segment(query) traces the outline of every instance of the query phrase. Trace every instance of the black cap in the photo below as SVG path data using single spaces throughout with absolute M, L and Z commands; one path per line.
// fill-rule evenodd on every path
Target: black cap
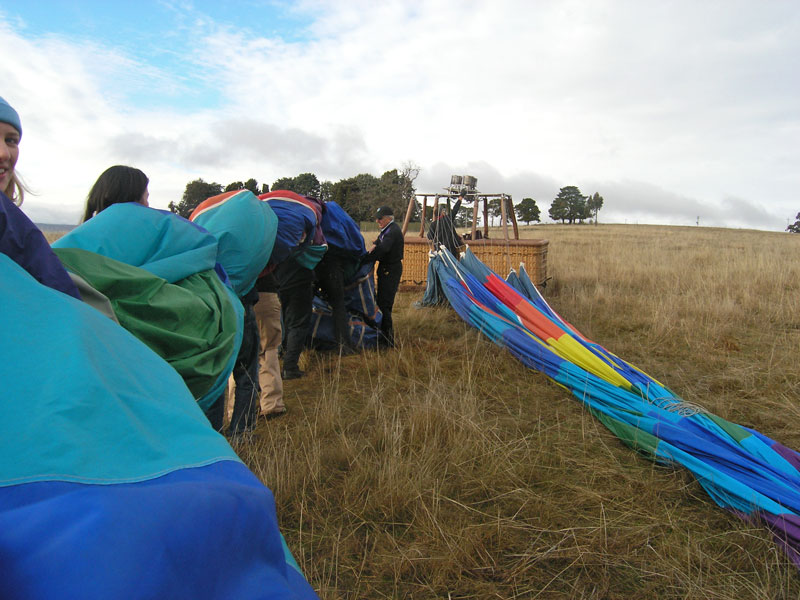
M 376 219 L 380 219 L 384 217 L 390 216 L 394 216 L 393 210 L 387 206 L 383 206 L 378 209 L 376 215 Z

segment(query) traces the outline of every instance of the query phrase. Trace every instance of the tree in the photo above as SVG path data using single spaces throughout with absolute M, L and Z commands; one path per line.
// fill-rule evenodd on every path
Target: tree
M 402 222 L 407 208 L 407 199 L 409 191 L 409 181 L 406 175 L 401 174 L 396 169 L 385 172 L 379 179 L 368 173 L 363 173 L 350 178 L 341 180 L 331 186 L 331 199 L 335 200 L 352 218 L 358 221 L 374 221 L 375 210 L 380 206 L 388 206 L 392 208 L 398 222 Z M 411 189 L 413 194 L 413 185 Z
M 293 177 L 287 177 L 281 178 L 275 181 L 272 186 L 272 190 L 286 190 L 294 192 L 301 195 L 310 196 L 317 198 L 320 196 L 320 183 L 317 177 L 312 173 L 303 173 Z
M 317 177 L 312 173 L 302 173 L 295 177 L 294 180 L 295 192 L 299 194 L 319 198 L 320 192 L 320 183 Z
M 463 205 L 459 210 L 454 219 L 454 225 L 457 227 L 461 227 L 468 228 L 472 226 L 473 208 L 470 206 L 465 207 Z
M 787 226 L 786 230 L 789 232 L 794 233 L 800 233 L 800 212 L 798 212 L 795 218 L 796 218 L 796 222 L 795 223 L 788 226 Z
M 353 177 L 336 182 L 332 187 L 332 197 L 355 221 L 373 221 L 376 207 L 383 205 L 382 199 L 378 197 L 379 180 L 370 174 L 360 174 Z
M 556 220 L 567 221 L 572 224 L 576 221 L 581 221 L 589 217 L 586 199 L 575 185 L 561 188 L 550 209 L 549 214 L 552 219 Z
M 408 161 L 403 164 L 399 173 L 401 190 L 403 200 L 406 207 L 408 206 L 409 202 L 413 201 L 412 213 L 410 220 L 416 222 L 420 221 L 421 209 L 421 205 L 416 201 L 415 188 L 414 183 L 421 170 L 418 164 L 412 161 Z
M 319 198 L 324 202 L 328 201 L 333 199 L 333 186 L 334 184 L 330 181 L 327 180 L 320 183 L 320 194 Z
M 599 195 L 596 191 L 595 194 L 591 196 L 589 196 L 586 202 L 588 208 L 591 214 L 594 218 L 595 225 L 597 225 L 598 220 L 597 215 L 599 211 L 603 205 L 603 197 Z
M 273 182 L 271 187 L 272 191 L 284 190 L 293 191 L 292 186 L 293 188 L 294 178 L 288 177 L 283 177 Z
M 206 199 L 222 193 L 222 185 L 217 183 L 208 183 L 200 178 L 187 183 L 182 199 L 179 203 L 170 202 L 168 206 L 171 212 L 178 214 L 183 217 L 188 218 L 197 205 Z
M 250 191 L 257 196 L 259 194 L 258 187 L 258 182 L 253 178 L 249 178 L 243 185 L 243 189 L 246 189 Z
M 236 181 L 229 184 L 224 188 L 224 192 L 236 191 L 240 190 L 244 188 L 244 184 L 240 181 Z
M 560 221 L 564 223 L 568 217 L 568 208 L 566 199 L 560 197 L 556 197 L 550 207 L 548 213 L 549 217 L 555 221 Z
M 488 201 L 488 214 L 491 224 L 495 218 L 500 218 L 502 215 L 501 198 L 493 198 Z
M 520 203 L 515 206 L 514 210 L 518 220 L 525 222 L 527 226 L 532 222 L 540 222 L 541 212 L 534 199 L 530 198 L 524 198 Z

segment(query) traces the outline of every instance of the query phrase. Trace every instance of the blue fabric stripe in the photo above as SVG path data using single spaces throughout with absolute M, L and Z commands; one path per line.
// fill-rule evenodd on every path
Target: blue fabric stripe
M 32 483 L 0 489 L 0 597 L 47 599 L 58 598 L 104 599 L 111 598 L 190 598 L 194 600 L 230 598 L 317 598 L 296 568 L 288 565 L 283 541 L 277 525 L 273 495 L 241 463 L 226 461 L 200 468 L 179 470 L 160 478 L 138 483 L 100 486 L 61 482 Z
M 291 253 L 312 243 L 314 231 L 318 225 L 316 214 L 312 209 L 297 201 L 270 198 L 266 201 L 272 209 L 278 220 L 276 237 L 270 260 L 271 263 L 277 264 L 288 258 Z
M 329 246 L 360 257 L 366 254 L 364 238 L 358 225 L 335 201 L 327 201 L 324 205 L 321 226 L 327 242 Z

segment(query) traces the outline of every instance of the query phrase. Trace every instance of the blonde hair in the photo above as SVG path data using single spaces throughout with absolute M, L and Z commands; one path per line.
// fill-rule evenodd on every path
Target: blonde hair
M 16 171 L 13 171 L 10 180 L 6 189 L 4 192 L 18 207 L 23 203 L 25 193 L 28 189 L 17 174 Z

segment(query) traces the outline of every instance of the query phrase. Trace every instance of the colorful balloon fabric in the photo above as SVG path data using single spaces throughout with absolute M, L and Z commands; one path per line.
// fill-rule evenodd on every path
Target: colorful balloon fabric
M 523 269 L 506 281 L 481 263 L 470 250 L 458 262 L 446 249 L 434 254 L 431 261 L 450 303 L 463 319 L 477 328 L 498 345 L 506 348 L 528 367 L 543 372 L 572 393 L 607 427 L 625 443 L 661 463 L 681 465 L 689 469 L 717 504 L 748 520 L 765 524 L 794 563 L 800 568 L 800 454 L 753 430 L 725 420 L 683 400 L 662 384 L 583 336 L 549 307 Z
M 171 213 L 146 207 L 136 203 L 123 203 L 110 206 L 54 243 L 53 249 L 65 267 L 107 298 L 119 323 L 169 363 L 179 373 L 202 408 L 207 409 L 224 391 L 242 340 L 243 308 L 235 294 L 219 277 L 228 278 L 217 265 L 218 243 L 214 236 L 189 221 Z
M 0 424 L 0 597 L 14 599 L 194 598 L 209 599 L 316 598 L 279 533 L 272 493 L 244 466 L 222 436 L 212 429 L 178 373 L 137 338 L 89 305 L 38 280 L 22 266 L 33 261 L 14 259 L 0 252 L 0 379 L 3 383 L 4 418 Z M 50 254 L 48 269 L 58 270 L 56 258 Z M 41 252 L 35 245 L 22 251 Z
M 261 202 L 250 190 L 236 190 L 209 198 L 197 206 L 190 216 L 190 220 L 198 224 L 217 238 L 218 247 L 217 260 L 226 271 L 234 291 L 240 298 L 252 289 L 258 276 L 267 264 L 271 255 L 277 230 L 277 218 L 267 202 Z
M 317 200 L 286 190 L 277 190 L 257 196 L 261 200 L 267 202 L 274 212 L 278 220 L 277 232 L 270 262 L 274 266 L 293 256 L 302 267 L 313 269 L 327 250 L 327 243 L 322 230 L 322 206 Z
M 321 225 L 322 230 L 329 247 L 359 258 L 367 253 L 363 235 L 358 224 L 345 210 L 334 201 L 328 201 L 323 204 L 325 209 L 322 215 Z

